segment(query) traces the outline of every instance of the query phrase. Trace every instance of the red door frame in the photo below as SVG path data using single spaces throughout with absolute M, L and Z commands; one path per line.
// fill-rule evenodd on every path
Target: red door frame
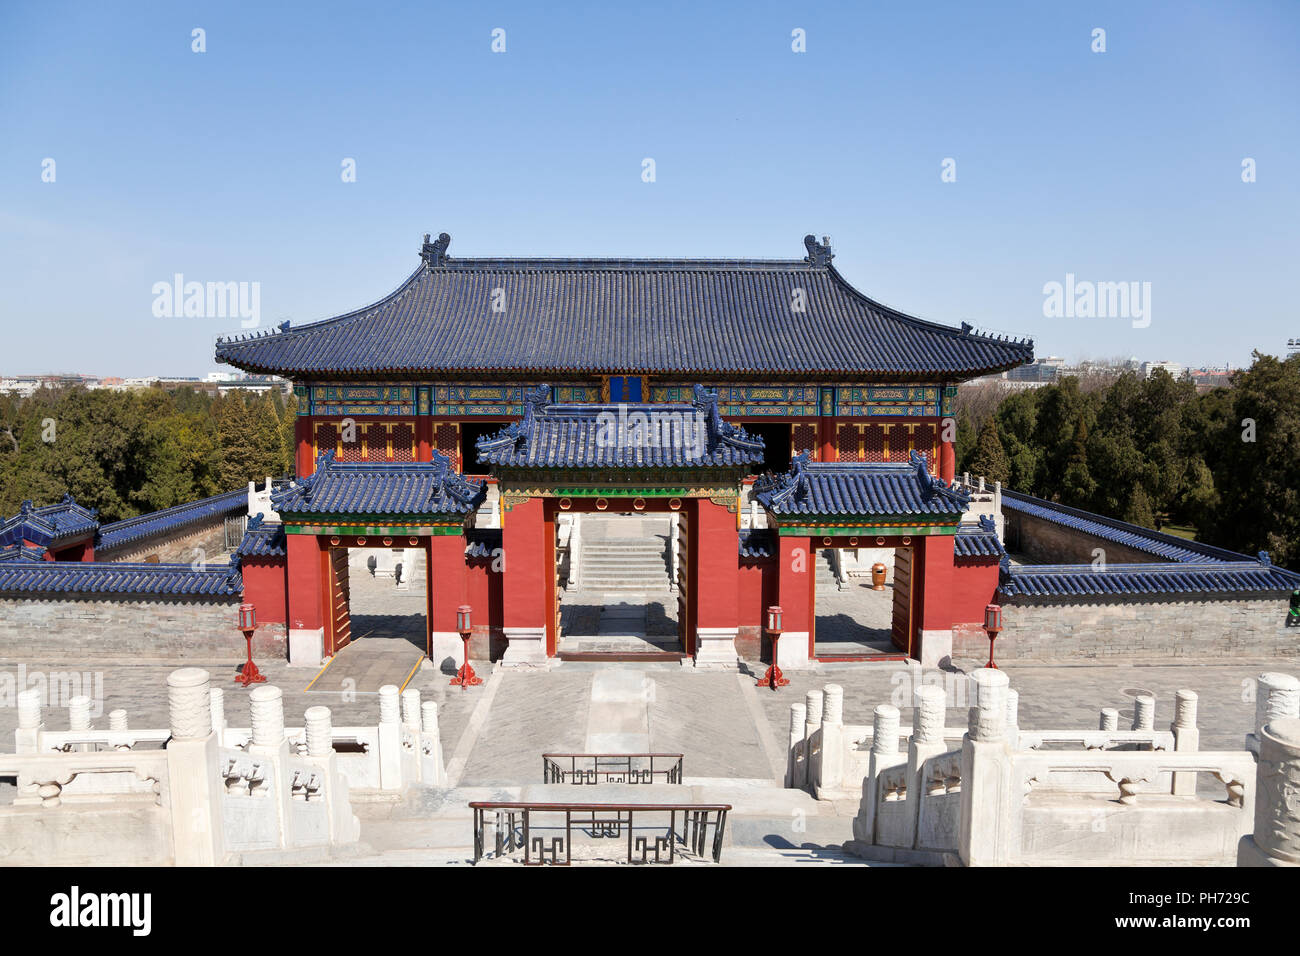
M 556 655 L 557 638 L 556 627 L 558 608 L 558 596 L 555 581 L 555 517 L 560 514 L 581 514 L 594 513 L 621 514 L 630 513 L 675 514 L 685 511 L 692 498 L 709 497 L 701 495 L 674 497 L 646 497 L 630 493 L 597 496 L 563 497 L 543 496 L 543 509 L 542 534 L 547 588 L 546 644 L 548 658 Z M 688 613 L 693 610 L 696 577 L 698 563 L 695 559 L 698 548 L 698 522 L 690 520 L 688 512 L 687 528 L 688 536 Z M 683 651 L 688 656 L 694 653 L 693 631 L 689 627 L 684 630 Z M 643 502 L 643 507 L 633 507 L 635 501 Z M 673 501 L 679 502 L 678 508 L 670 506 Z M 606 507 L 599 507 L 598 502 L 606 502 Z
M 912 609 L 908 631 L 908 649 L 906 655 L 892 654 L 857 656 L 830 656 L 818 657 L 815 652 L 815 633 L 816 599 L 815 572 L 809 574 L 810 584 L 808 660 L 822 662 L 853 661 L 896 662 L 916 658 L 916 634 L 918 622 L 916 612 L 918 592 L 917 586 L 918 566 L 922 577 L 924 573 L 924 562 L 916 560 L 924 555 L 922 541 L 926 535 L 894 535 L 882 536 L 862 535 L 810 536 L 810 546 L 816 552 L 826 548 L 910 548 L 912 553 L 912 575 L 910 586 L 909 602 Z

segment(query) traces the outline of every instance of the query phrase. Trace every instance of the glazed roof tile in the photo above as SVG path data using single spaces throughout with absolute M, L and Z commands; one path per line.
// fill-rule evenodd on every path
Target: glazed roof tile
M 1300 576 L 1262 561 L 1243 560 L 1231 562 L 1186 563 L 1182 562 L 1091 565 L 1061 565 L 1003 566 L 999 590 L 1006 595 L 1023 595 L 1049 597 L 1072 596 L 1168 594 L 1242 592 L 1273 592 L 1290 591 L 1300 586 Z
M 923 456 L 913 452 L 910 464 L 857 463 L 814 463 L 804 453 L 793 459 L 791 471 L 782 475 L 761 477 L 754 485 L 755 497 L 769 512 L 779 515 L 822 516 L 904 516 L 955 515 L 966 510 L 970 496 L 930 474 Z
M 241 489 L 100 526 L 97 547 L 102 550 L 109 550 L 138 542 L 148 538 L 168 533 L 197 522 L 206 521 L 245 510 L 247 506 L 247 491 Z
M 228 596 L 242 594 L 242 578 L 237 563 L 198 571 L 189 564 L 23 561 L 0 562 L 0 593 L 58 593 L 147 595 L 152 596 L 211 595 Z
M 479 463 L 518 468 L 601 468 L 662 469 L 752 466 L 763 462 L 763 442 L 722 419 L 718 412 L 717 395 L 696 385 L 693 403 L 627 404 L 548 404 L 549 387 L 542 385 L 526 394 L 524 419 L 506 426 L 497 434 L 477 440 Z
M 423 263 L 397 290 L 372 305 L 323 321 L 217 341 L 216 359 L 253 372 L 272 372 L 296 378 L 456 372 L 598 373 L 603 372 L 868 375 L 878 379 L 921 377 L 951 381 L 1015 367 L 1032 360 L 1032 342 L 975 333 L 968 324 L 955 328 L 912 317 L 872 300 L 849 285 L 830 264 L 831 250 L 807 236 L 808 257 L 788 260 L 628 259 L 459 259 L 446 255 L 446 234 L 422 250 Z
M 259 513 L 249 519 L 245 529 L 245 533 L 235 553 L 241 557 L 270 557 L 285 556 L 287 552 L 286 535 L 282 524 L 277 522 L 266 523 L 263 515 Z
M 335 462 L 333 452 L 324 452 L 318 457 L 315 472 L 271 493 L 271 501 L 280 515 L 399 515 L 404 516 L 463 515 L 475 510 L 486 496 L 484 483 L 469 481 L 451 468 L 449 459 L 435 450 L 431 462 L 372 464 Z
M 94 534 L 98 526 L 97 511 L 80 506 L 70 494 L 65 494 L 59 503 L 43 506 L 34 506 L 31 501 L 23 501 L 17 514 L 0 523 L 0 546 L 19 543 L 25 540 L 46 548 L 58 548 Z

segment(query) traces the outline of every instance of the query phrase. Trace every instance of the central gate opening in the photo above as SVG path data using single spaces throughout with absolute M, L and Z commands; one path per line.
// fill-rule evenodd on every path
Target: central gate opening
M 327 669 L 329 676 L 314 689 L 328 689 L 347 679 L 355 693 L 375 693 L 385 682 L 404 686 L 414 664 L 425 655 L 429 639 L 428 612 L 429 579 L 427 559 L 423 546 L 374 546 L 369 543 L 331 545 L 325 552 L 328 579 L 327 628 L 326 650 L 333 658 Z
M 650 509 L 642 498 L 640 511 L 632 507 L 632 500 L 611 499 L 604 510 L 591 506 L 555 507 L 556 576 L 553 602 L 556 655 L 563 660 L 678 660 L 686 654 L 688 519 L 683 510 Z
M 914 546 L 901 546 L 823 548 L 817 551 L 814 596 L 814 636 L 811 649 L 813 658 L 824 661 L 896 658 L 912 654 L 917 618 L 912 577 Z

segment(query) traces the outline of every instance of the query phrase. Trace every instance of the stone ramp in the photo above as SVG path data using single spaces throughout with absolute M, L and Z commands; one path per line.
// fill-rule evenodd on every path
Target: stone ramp
M 423 652 L 405 640 L 373 637 L 357 639 L 340 650 L 310 683 L 306 693 L 328 693 L 351 692 L 357 694 L 378 694 L 379 688 L 389 683 L 403 689 L 425 658 Z

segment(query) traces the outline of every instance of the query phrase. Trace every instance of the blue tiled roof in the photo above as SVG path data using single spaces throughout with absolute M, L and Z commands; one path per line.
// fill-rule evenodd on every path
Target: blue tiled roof
M 1235 552 L 1160 532 L 1052 502 L 1032 496 L 1004 489 L 1002 493 L 1002 505 L 1005 510 L 1017 511 L 1067 527 L 1171 561 L 1182 562 L 1199 562 L 1207 558 L 1231 561 L 1243 560 L 1246 556 Z
M 26 540 L 45 548 L 57 548 L 94 534 L 98 527 L 97 512 L 77 504 L 70 494 L 65 494 L 60 502 L 50 505 L 37 507 L 30 501 L 23 501 L 18 514 L 0 522 L 0 545 L 19 544 Z
M 501 529 L 467 529 L 465 533 L 467 540 L 465 551 L 466 558 L 491 558 L 502 547 L 503 537 Z
M 0 564 L 0 593 L 57 593 L 147 595 L 238 595 L 242 593 L 242 577 L 236 564 L 195 571 L 190 564 L 170 564 L 93 562 L 8 561 Z
M 929 474 L 923 455 L 913 452 L 910 464 L 850 463 L 810 463 L 806 451 L 793 459 L 791 471 L 783 475 L 762 477 L 755 482 L 755 497 L 769 512 L 779 515 L 835 516 L 844 515 L 955 515 L 966 510 L 970 495 Z
M 449 459 L 435 450 L 432 462 L 373 464 L 335 462 L 333 452 L 324 452 L 318 457 L 315 472 L 271 493 L 272 504 L 281 515 L 351 514 L 362 515 L 462 515 L 475 510 L 486 496 L 484 483 L 470 481 L 451 469 Z
M 1108 564 L 1100 568 L 1089 565 L 1003 566 L 999 590 L 1006 595 L 1053 596 L 1069 596 L 1253 592 L 1285 592 L 1300 587 L 1300 576 L 1264 562 L 1244 560 L 1231 562 Z
M 695 400 L 689 404 L 546 404 L 547 386 L 528 392 L 524 420 L 507 425 L 496 435 L 477 440 L 479 463 L 521 468 L 667 468 L 746 467 L 763 462 L 763 439 L 747 435 L 744 430 L 723 420 L 718 412 L 716 394 L 695 386 Z
M 287 543 L 283 525 L 279 523 L 265 523 L 263 514 L 259 513 L 249 519 L 245 529 L 245 533 L 235 553 L 240 557 L 271 557 L 287 555 Z
M 452 371 L 554 373 L 560 372 L 739 373 L 814 373 L 953 380 L 1015 367 L 1032 360 L 1032 342 L 984 335 L 915 318 L 875 302 L 851 287 L 830 264 L 831 252 L 807 236 L 808 257 L 788 260 L 563 259 L 458 259 L 446 255 L 446 236 L 425 245 L 423 264 L 397 290 L 372 305 L 324 321 L 218 341 L 216 359 L 254 372 L 272 372 L 300 378 L 332 374 L 417 374 Z
M 30 547 L 22 544 L 15 543 L 0 547 L 0 562 L 15 561 L 46 561 L 47 549 Z
M 991 557 L 1000 559 L 1006 552 L 997 535 L 994 522 L 989 515 L 981 515 L 979 525 L 961 525 L 954 537 L 954 554 L 960 557 Z
M 739 554 L 741 558 L 760 559 L 772 557 L 777 553 L 777 537 L 774 529 L 754 529 L 739 531 Z
M 242 489 L 100 526 L 97 547 L 102 550 L 109 550 L 167 533 L 197 522 L 212 520 L 233 513 L 245 510 L 247 506 L 247 491 Z

